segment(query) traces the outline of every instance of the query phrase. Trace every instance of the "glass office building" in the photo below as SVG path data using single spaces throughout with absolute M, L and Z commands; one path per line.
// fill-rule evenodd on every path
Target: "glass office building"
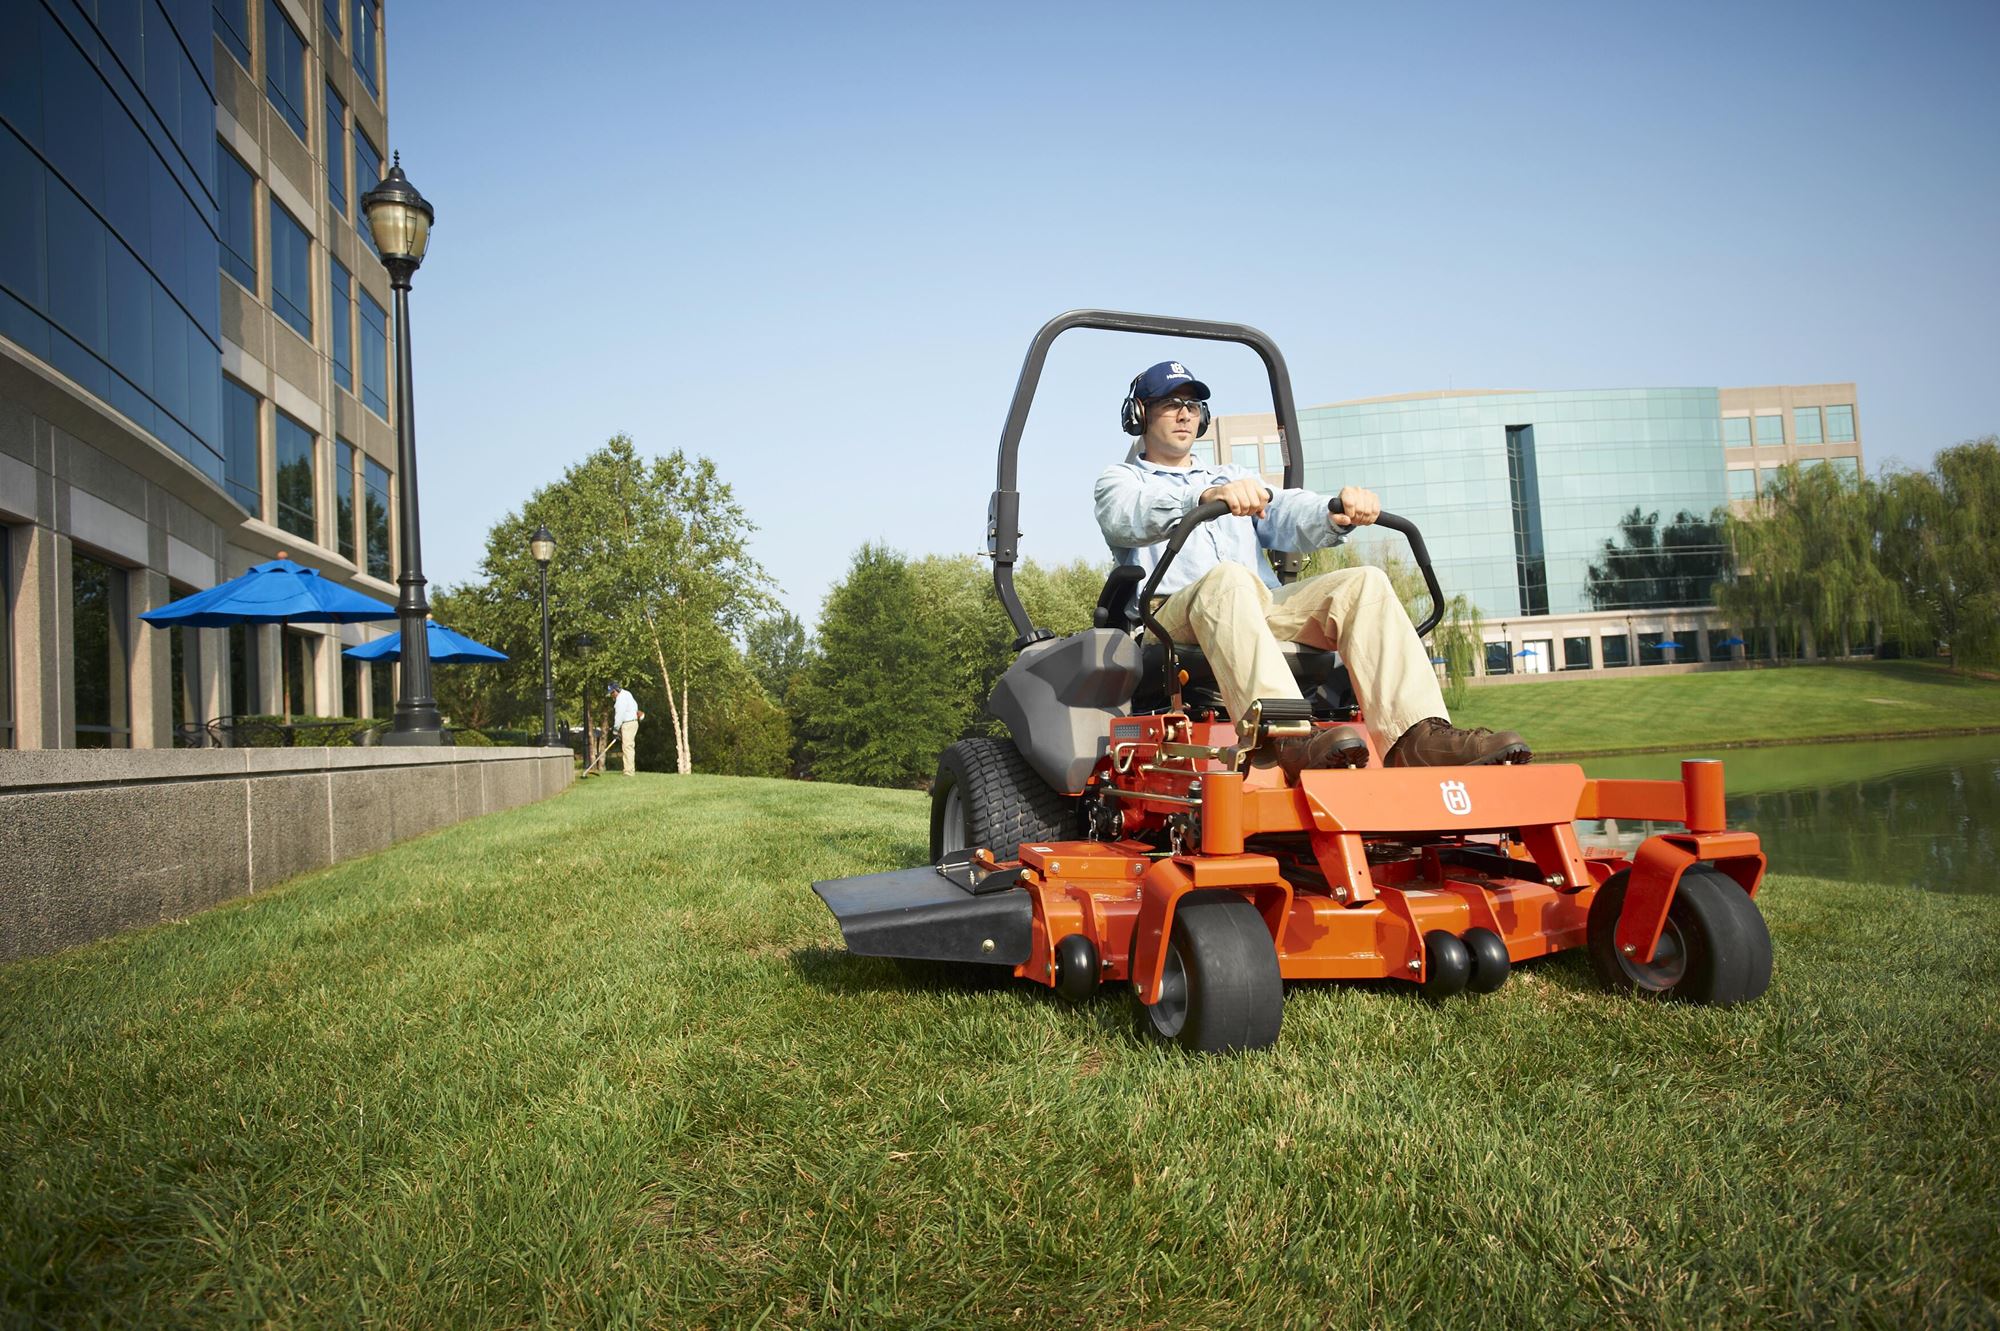
M 1300 409 L 1300 447 L 1307 487 L 1329 495 L 1347 484 L 1366 487 L 1422 529 L 1444 592 L 1468 597 L 1484 619 L 1488 642 L 1481 672 L 1494 675 L 1723 661 L 1766 650 L 1754 626 L 1732 628 L 1717 621 L 1712 590 L 1728 565 L 1717 520 L 1724 510 L 1754 504 L 1765 477 L 1791 463 L 1860 474 L 1860 446 L 1853 383 L 1739 389 L 1697 388 L 1434 392 L 1366 399 Z M 1284 458 L 1274 416 L 1265 414 L 1219 415 L 1202 455 L 1282 477 Z M 1364 534 L 1354 544 L 1403 555 L 1400 536 Z
M 74 6 L 0 0 L 0 334 L 114 407 L 219 486 L 224 478 L 215 181 L 215 120 L 209 6 L 191 3 L 107 6 L 95 23 Z
M 293 661 L 301 711 L 366 716 L 378 680 L 341 671 L 340 648 L 378 631 L 350 626 L 162 631 L 138 618 L 149 609 L 231 578 L 280 552 L 388 602 L 397 454 L 389 277 L 363 235 L 359 197 L 378 182 L 388 138 L 382 0 L 0 0 L 0 612 L 0 747 L 166 747 L 218 716 L 278 711 L 278 662 Z
M 1307 486 L 1328 492 L 1356 483 L 1378 492 L 1386 509 L 1408 516 L 1424 531 L 1442 586 L 1468 596 L 1488 619 L 1656 606 L 1674 601 L 1699 578 L 1674 578 L 1678 565 L 1714 564 L 1714 544 L 1678 548 L 1642 580 L 1619 558 L 1607 560 L 1604 546 L 1627 547 L 1624 522 L 1634 511 L 1665 529 L 1684 513 L 1704 521 L 1725 504 L 1725 476 L 1715 388 L 1456 394 L 1311 408 L 1299 413 Z M 1704 587 L 1692 603 L 1709 600 Z

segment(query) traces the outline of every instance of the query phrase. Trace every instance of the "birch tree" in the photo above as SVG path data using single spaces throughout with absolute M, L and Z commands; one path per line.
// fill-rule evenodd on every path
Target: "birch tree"
M 634 692 L 650 723 L 665 722 L 671 734 L 678 773 L 694 770 L 691 708 L 711 675 L 738 669 L 733 641 L 759 613 L 772 607 L 768 579 L 746 547 L 754 528 L 710 460 L 674 451 L 662 457 L 642 458 L 630 437 L 620 433 L 492 527 L 482 565 L 484 590 L 458 589 L 459 604 L 474 608 L 490 643 L 513 656 L 516 677 L 523 662 L 532 666 L 532 696 L 539 699 L 540 641 L 538 569 L 528 550 L 529 533 L 546 523 L 558 544 L 550 569 L 550 606 L 558 647 L 554 660 L 558 698 L 589 697 L 599 707 L 606 683 L 619 681 Z M 586 652 L 576 646 L 580 633 L 595 641 Z

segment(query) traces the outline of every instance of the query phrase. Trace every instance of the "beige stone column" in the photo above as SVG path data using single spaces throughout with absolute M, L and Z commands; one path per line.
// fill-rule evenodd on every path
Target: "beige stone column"
M 125 624 L 129 681 L 128 698 L 132 748 L 139 749 L 171 748 L 172 709 L 172 634 L 185 630 L 156 628 L 139 617 L 143 613 L 173 600 L 166 575 L 145 568 L 128 571 Z

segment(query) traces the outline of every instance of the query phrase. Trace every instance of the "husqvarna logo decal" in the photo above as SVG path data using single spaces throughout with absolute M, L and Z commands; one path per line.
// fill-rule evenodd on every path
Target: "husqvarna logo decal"
M 1441 783 L 1441 790 L 1444 806 L 1449 813 L 1459 816 L 1469 815 L 1471 811 L 1471 800 L 1464 782 L 1448 780 Z

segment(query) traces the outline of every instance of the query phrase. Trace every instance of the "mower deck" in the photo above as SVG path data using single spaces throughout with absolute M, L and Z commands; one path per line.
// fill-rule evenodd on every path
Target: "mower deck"
M 1198 837 L 1171 854 L 1139 839 L 1023 843 L 1017 861 L 999 862 L 982 852 L 950 864 L 813 884 L 855 953 L 1006 965 L 1021 978 L 1077 993 L 1105 982 L 1133 982 L 1143 1003 L 1156 1003 L 1177 904 L 1192 893 L 1223 889 L 1251 901 L 1269 930 L 1283 979 L 1398 979 L 1430 986 L 1435 959 L 1425 942 L 1439 932 L 1457 939 L 1482 929 L 1498 939 L 1508 964 L 1586 945 L 1590 908 L 1600 885 L 1620 870 L 1639 870 L 1617 935 L 1637 961 L 1650 962 L 1678 874 L 1697 861 L 1712 861 L 1754 895 L 1764 864 L 1753 835 L 1721 831 L 1720 764 L 1684 763 L 1684 781 L 1590 781 L 1577 766 L 1311 770 L 1289 785 L 1275 769 L 1234 770 L 1218 760 L 1187 758 L 1183 770 L 1158 770 L 1162 744 L 1221 745 L 1227 726 L 1146 717 L 1148 773 L 1126 766 L 1126 817 L 1200 815 L 1184 824 Z M 1674 821 L 1690 831 L 1649 839 L 1634 857 L 1580 847 L 1573 820 L 1606 817 Z M 1082 947 L 1059 948 L 1067 938 L 1086 940 L 1095 975 L 1073 974 Z

